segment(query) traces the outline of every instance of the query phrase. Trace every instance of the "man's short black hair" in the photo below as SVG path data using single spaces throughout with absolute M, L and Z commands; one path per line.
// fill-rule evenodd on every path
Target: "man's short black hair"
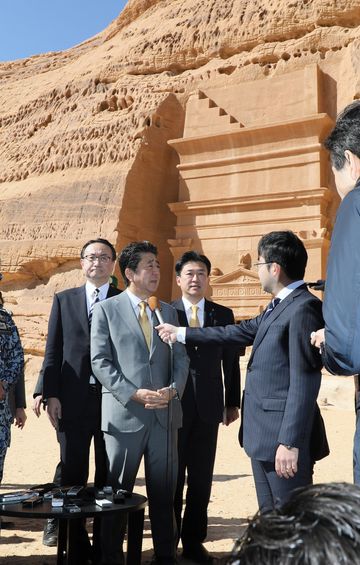
M 128 287 L 130 283 L 125 274 L 126 267 L 135 272 L 142 258 L 143 254 L 147 253 L 151 253 L 157 257 L 158 253 L 157 247 L 148 241 L 141 241 L 139 242 L 131 242 L 120 252 L 118 260 L 121 274 L 123 278 L 126 287 Z
M 175 272 L 177 276 L 180 276 L 182 270 L 185 264 L 190 262 L 203 263 L 206 267 L 208 276 L 210 275 L 211 269 L 211 262 L 206 256 L 195 251 L 187 251 L 180 257 L 176 263 L 175 268 Z
M 86 242 L 83 247 L 81 251 L 80 256 L 82 258 L 84 258 L 86 249 L 89 245 L 95 244 L 97 243 L 105 245 L 111 250 L 111 255 L 112 261 L 116 261 L 116 252 L 114 246 L 106 239 L 100 238 L 96 238 L 98 239 L 93 239 Z
M 350 104 L 338 115 L 335 126 L 331 133 L 325 140 L 323 144 L 326 149 L 330 152 L 330 157 L 332 164 L 336 170 L 341 170 L 344 166 L 346 160 L 345 153 L 346 149 L 350 151 L 355 155 L 360 158 L 360 100 L 357 100 Z
M 359 562 L 360 548 L 360 486 L 345 483 L 328 483 L 311 485 L 294 490 L 290 500 L 280 509 L 263 514 L 256 514 L 235 546 L 232 557 L 227 561 L 228 565 L 252 565 L 256 564 L 277 565 L 353 565 Z
M 279 264 L 290 280 L 294 281 L 303 279 L 305 272 L 308 257 L 307 252 L 303 243 L 292 231 L 273 231 L 263 236 L 258 243 L 258 256 L 263 257 L 266 263 L 274 262 Z

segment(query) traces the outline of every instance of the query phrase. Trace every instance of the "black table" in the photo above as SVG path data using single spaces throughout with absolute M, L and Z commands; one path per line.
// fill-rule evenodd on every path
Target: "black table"
M 4 516 L 35 519 L 40 518 L 55 518 L 59 520 L 58 544 L 57 549 L 57 565 L 77 565 L 71 557 L 71 549 L 69 546 L 69 534 L 72 521 L 90 517 L 100 517 L 124 513 L 128 515 L 127 554 L 127 565 L 141 565 L 142 540 L 143 536 L 144 512 L 147 502 L 147 498 L 141 495 L 136 494 L 132 494 L 132 496 L 125 499 L 124 503 L 114 504 L 110 507 L 101 507 L 95 504 L 89 504 L 80 506 L 81 511 L 72 513 L 62 509 L 51 508 L 51 500 L 45 500 L 44 502 L 32 507 L 24 507 L 21 503 L 13 504 L 0 505 L 0 516 Z

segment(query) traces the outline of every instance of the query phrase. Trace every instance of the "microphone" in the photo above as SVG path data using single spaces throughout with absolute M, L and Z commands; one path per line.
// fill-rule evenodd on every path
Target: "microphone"
M 160 324 L 164 324 L 165 323 L 163 318 L 161 312 L 160 304 L 158 298 L 155 296 L 150 296 L 147 301 L 150 308 L 152 312 L 154 312 Z M 173 345 L 169 340 L 168 342 L 167 342 L 171 349 L 172 349 Z

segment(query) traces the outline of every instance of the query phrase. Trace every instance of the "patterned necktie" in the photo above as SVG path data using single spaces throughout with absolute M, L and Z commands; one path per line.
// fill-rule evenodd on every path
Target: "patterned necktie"
M 97 288 L 95 288 L 91 296 L 91 301 L 89 307 L 89 312 L 88 316 L 89 328 L 91 328 L 91 324 L 92 320 L 94 307 L 96 303 L 100 302 L 99 296 L 100 290 Z M 91 374 L 89 378 L 89 384 L 91 385 L 95 385 L 97 381 L 96 381 L 95 377 Z
M 191 308 L 192 311 L 191 316 L 189 322 L 189 327 L 200 327 L 200 321 L 199 323 L 198 313 L 199 307 L 196 305 L 192 305 Z
M 151 341 L 152 329 L 146 310 L 147 303 L 145 301 L 141 301 L 139 304 L 140 313 L 139 314 L 139 322 L 143 332 L 149 351 L 150 351 L 151 345 Z
M 264 319 L 267 318 L 279 303 L 280 302 L 280 298 L 274 298 L 268 306 L 265 312 Z
M 89 312 L 88 317 L 89 325 L 91 326 L 92 319 L 94 307 L 96 303 L 97 303 L 100 301 L 99 296 L 100 290 L 97 288 L 96 287 L 92 294 L 92 300 L 89 307 Z

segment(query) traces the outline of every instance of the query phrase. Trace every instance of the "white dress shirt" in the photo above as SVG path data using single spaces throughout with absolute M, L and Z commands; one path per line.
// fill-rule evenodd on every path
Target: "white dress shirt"
M 192 306 L 198 306 L 197 315 L 199 321 L 200 327 L 204 327 L 205 309 L 204 311 L 205 305 L 205 299 L 203 298 L 197 303 L 196 304 L 192 304 L 189 300 L 182 296 L 182 300 L 187 318 L 189 324 L 190 324 L 190 320 L 192 316 Z

